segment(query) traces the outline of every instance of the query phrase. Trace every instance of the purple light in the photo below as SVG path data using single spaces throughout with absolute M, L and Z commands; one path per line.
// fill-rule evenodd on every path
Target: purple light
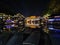
M 7 24 L 8 23 L 12 22 L 12 20 L 6 20 Z
M 54 21 L 56 19 L 50 19 L 47 21 Z
M 6 28 L 11 28 L 11 25 L 6 25 L 5 24 Z

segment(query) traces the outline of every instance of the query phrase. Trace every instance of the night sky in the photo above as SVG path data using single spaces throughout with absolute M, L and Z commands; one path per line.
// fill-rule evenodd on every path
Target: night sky
M 44 11 L 45 10 L 48 8 L 50 0 L 15 0 L 17 1 L 13 0 L 0 0 L 0 12 L 13 15 L 17 13 L 20 13 L 26 16 L 33 15 L 41 15 Z

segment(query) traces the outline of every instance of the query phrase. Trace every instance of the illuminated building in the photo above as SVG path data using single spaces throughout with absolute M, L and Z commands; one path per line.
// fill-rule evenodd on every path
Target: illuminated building
M 31 17 L 27 17 L 25 20 L 25 25 L 26 27 L 35 28 L 40 28 L 40 17 L 38 16 L 29 16 Z

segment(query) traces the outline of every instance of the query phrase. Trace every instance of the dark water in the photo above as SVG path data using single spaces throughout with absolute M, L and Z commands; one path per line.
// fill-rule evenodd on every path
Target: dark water
M 60 45 L 60 33 L 54 32 L 56 33 L 52 33 L 50 34 L 51 40 L 53 45 Z
M 22 45 L 21 43 L 27 39 L 29 39 L 31 43 L 31 41 L 33 41 L 34 38 L 34 42 L 38 41 L 39 40 L 39 45 L 60 45 L 60 33 L 56 33 L 56 32 L 50 32 L 49 35 L 44 33 L 44 34 L 40 34 L 41 33 L 36 31 L 30 34 L 22 33 L 20 32 L 20 33 L 15 33 L 14 35 L 13 33 L 6 33 L 5 31 L 4 33 L 0 33 L 0 45 L 20 45 L 20 44 Z M 51 41 L 51 44 L 50 44 L 50 41 Z M 39 35 L 41 35 L 39 36 Z M 40 36 L 42 36 L 40 37 Z M 49 37 L 48 37 L 49 36 Z M 32 37 L 32 38 L 31 37 Z M 39 38 L 38 37 L 39 37 Z M 38 38 L 38 39 L 37 38 Z M 50 38 L 50 39 L 49 39 Z M 20 42 L 21 42 L 21 43 Z

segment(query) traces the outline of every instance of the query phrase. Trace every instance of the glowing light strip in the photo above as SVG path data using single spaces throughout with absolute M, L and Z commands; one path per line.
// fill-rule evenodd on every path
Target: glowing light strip
M 47 28 L 50 30 L 54 30 L 54 28 L 49 28 L 51 27 Z
M 47 21 L 54 21 L 56 19 L 50 19 Z
M 60 31 L 60 29 L 48 28 L 50 30 Z
M 54 19 L 56 20 L 60 20 L 60 19 L 56 18 L 58 19 Z

